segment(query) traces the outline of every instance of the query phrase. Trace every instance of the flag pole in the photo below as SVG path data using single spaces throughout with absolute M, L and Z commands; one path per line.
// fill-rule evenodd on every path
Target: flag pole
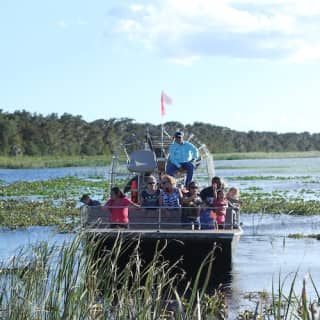
M 164 149 L 164 140 L 163 142 L 164 136 L 164 131 L 163 118 L 166 113 L 165 103 L 166 104 L 172 104 L 172 99 L 167 94 L 166 95 L 162 89 L 161 94 L 161 114 L 162 118 L 161 125 L 161 147 L 163 156 L 165 156 Z
M 163 90 L 161 92 L 161 157 L 162 157 L 166 156 L 164 155 L 163 146 L 163 133 L 164 129 L 163 124 L 163 118 L 164 114 L 163 113 L 164 107 Z

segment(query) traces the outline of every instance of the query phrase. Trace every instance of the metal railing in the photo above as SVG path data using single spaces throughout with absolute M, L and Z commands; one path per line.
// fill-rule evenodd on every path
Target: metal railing
M 109 208 L 101 206 L 83 206 L 80 210 L 80 217 L 82 225 L 87 228 L 124 228 L 132 230 L 153 230 L 158 231 L 167 229 L 186 230 L 199 230 L 222 229 L 230 230 L 239 228 L 240 214 L 240 209 L 233 207 L 206 207 L 202 206 L 198 207 L 156 207 L 152 208 L 140 207 L 141 208 L 115 207 Z M 121 209 L 125 210 L 125 217 L 128 213 L 128 222 L 119 222 L 111 218 L 113 209 Z M 214 212 L 225 208 L 225 223 L 218 225 L 214 216 Z M 211 213 L 212 215 L 210 220 Z

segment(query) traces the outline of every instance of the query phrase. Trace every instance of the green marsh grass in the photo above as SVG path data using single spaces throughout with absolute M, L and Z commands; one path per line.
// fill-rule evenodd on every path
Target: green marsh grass
M 297 288 L 298 271 L 291 275 L 289 275 L 282 279 L 280 273 L 277 280 L 273 279 L 272 282 L 272 289 L 270 294 L 266 293 L 255 295 L 254 299 L 255 307 L 253 310 L 245 310 L 240 313 L 237 318 L 239 320 L 286 320 L 320 320 L 320 298 L 319 293 L 313 280 L 310 274 L 308 277 L 310 281 L 312 290 L 314 293 L 311 297 L 307 296 L 307 283 L 306 279 L 302 279 L 302 288 Z
M 0 200 L 0 227 L 16 228 L 32 226 L 57 226 L 65 231 L 72 229 L 79 224 L 79 210 L 76 206 L 76 202 L 72 200 L 64 201 L 58 206 L 50 200 L 40 201 L 5 200 Z
M 300 180 L 307 180 L 314 179 L 313 177 L 309 176 L 265 176 L 259 175 L 261 176 L 232 176 L 225 178 L 229 181 L 235 181 L 239 180 L 244 181 L 253 181 L 257 180 L 261 181 L 268 180 Z M 312 183 L 316 183 L 316 180 L 313 181 L 311 180 Z M 310 181 L 307 182 L 310 183 Z
M 61 231 L 66 232 L 79 225 L 79 202 L 80 196 L 84 193 L 88 193 L 98 199 L 103 203 L 106 198 L 106 192 L 108 188 L 108 183 L 101 179 L 95 181 L 73 177 L 64 177 L 55 179 L 29 182 L 23 181 L 7 184 L 0 185 L 0 226 L 12 228 L 25 227 L 33 225 L 46 226 L 57 225 Z M 301 189 L 296 197 L 291 195 L 285 190 L 275 190 L 272 192 L 263 192 L 263 189 L 258 187 L 250 187 L 245 189 L 241 193 L 241 209 L 243 213 L 262 213 L 306 215 L 316 214 L 320 214 L 320 202 L 317 198 L 317 192 L 307 189 Z M 315 200 L 306 200 L 304 195 L 311 195 Z M 119 182 L 120 187 L 124 185 L 124 180 Z
M 93 181 L 69 176 L 68 177 L 36 181 L 21 181 L 8 184 L 0 184 L 0 226 L 12 228 L 23 227 L 34 225 L 45 226 L 57 225 L 61 231 L 65 232 L 77 226 L 79 221 L 79 200 L 82 194 L 87 193 L 98 199 L 103 203 L 107 197 L 108 183 L 102 179 Z M 119 186 L 123 188 L 124 180 L 119 180 Z
M 200 319 L 225 319 L 225 308 L 223 296 L 219 290 L 208 296 L 205 285 L 200 289 L 196 278 L 193 285 L 188 282 L 181 288 L 181 281 L 184 277 L 183 271 L 178 269 L 176 264 L 171 265 L 163 259 L 162 252 L 163 248 L 159 248 L 151 261 L 146 264 L 142 261 L 138 251 L 139 241 L 135 244 L 128 261 L 123 268 L 118 268 L 122 253 L 126 251 L 128 244 L 124 243 L 120 236 L 116 239 L 113 248 L 105 249 L 102 242 L 90 240 L 83 235 L 79 235 L 69 242 L 61 245 L 50 246 L 46 243 L 40 243 L 34 246 L 32 250 L 22 251 L 8 262 L 1 266 L 7 272 L 0 274 L 0 319 L 7 319 L 139 319 L 143 320 L 154 319 L 197 319 L 200 312 Z M 210 256 L 200 267 L 198 275 L 203 272 L 208 263 L 210 268 Z
M 102 156 L 42 156 L 44 157 L 36 156 L 7 157 L 0 157 L 0 168 L 16 169 L 29 168 L 49 168 L 68 167 L 91 166 L 106 166 L 110 164 L 111 158 L 110 156 L 100 155 Z
M 258 189 L 254 188 L 252 191 L 252 189 L 241 192 L 241 211 L 244 213 L 263 213 L 282 214 L 305 215 L 309 215 L 320 214 L 320 200 L 307 200 L 302 196 L 306 193 L 301 194 L 301 196 L 288 196 L 288 191 L 282 191 L 276 190 L 270 193 L 262 192 Z M 313 191 L 309 191 L 310 194 L 317 194 Z
M 203 261 L 193 282 L 183 281 L 185 277 L 184 272 L 175 263 L 171 264 L 162 258 L 165 247 L 158 247 L 152 260 L 145 263 L 139 254 L 139 241 L 129 244 L 119 236 L 114 241 L 114 247 L 106 248 L 102 241 L 80 234 L 73 239 L 60 245 L 50 245 L 46 242 L 40 242 L 27 249 L 22 249 L 7 262 L 2 262 L 0 269 L 0 319 L 18 320 L 23 319 L 78 319 L 139 319 L 143 320 L 164 319 L 183 319 L 187 320 L 210 319 L 228 319 L 227 307 L 225 297 L 219 289 L 207 294 L 207 280 L 199 287 L 200 274 L 208 275 L 212 267 L 212 254 Z M 271 293 L 263 292 L 250 298 L 256 306 L 251 310 L 240 311 L 235 319 L 295 320 L 319 320 L 315 313 L 320 311 L 320 296 L 313 279 L 309 275 L 309 284 L 303 279 L 302 289 L 297 289 L 298 272 L 283 279 L 279 276 L 277 280 L 273 280 Z M 119 267 L 123 252 L 128 253 L 129 248 L 131 253 L 127 258 L 127 262 L 123 267 Z M 307 295 L 306 285 L 312 287 L 313 295 Z
M 320 157 L 320 151 L 307 151 L 305 152 L 255 152 L 233 153 L 218 153 L 214 154 L 214 159 L 219 160 L 232 160 L 253 159 L 274 159 L 297 158 L 303 158 L 316 157 Z
M 288 237 L 291 238 L 297 239 L 310 238 L 318 240 L 320 240 L 320 234 L 306 234 L 308 235 L 301 233 L 296 233 L 292 234 L 289 234 Z
M 48 180 L 28 181 L 22 181 L 16 182 L 6 185 L 0 185 L 0 196 L 4 197 L 17 196 L 30 196 L 32 195 L 49 197 L 53 199 L 64 199 L 70 197 L 79 197 L 81 193 L 89 192 L 94 194 L 96 193 L 100 194 L 106 191 L 108 187 L 108 183 L 103 179 L 92 181 L 93 180 L 84 179 L 68 176 L 69 177 L 57 178 Z
M 105 166 L 110 164 L 111 160 L 111 156 L 103 155 L 97 156 L 32 156 L 10 157 L 0 157 L 0 168 L 8 168 L 12 169 L 23 168 L 42 168 L 65 167 L 88 166 Z M 258 152 L 236 153 L 217 153 L 213 155 L 216 160 L 226 160 L 249 159 L 265 159 L 288 158 L 320 157 L 320 151 L 309 151 L 307 152 Z

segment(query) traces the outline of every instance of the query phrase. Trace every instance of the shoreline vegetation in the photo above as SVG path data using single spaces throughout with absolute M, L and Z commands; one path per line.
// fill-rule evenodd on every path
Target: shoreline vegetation
M 9 156 L 0 156 L 0 168 L 7 169 L 50 168 L 72 167 L 91 166 L 107 166 L 111 160 L 111 156 L 102 155 L 86 156 L 81 155 L 82 156 Z M 250 152 L 228 153 L 214 153 L 214 160 L 231 160 L 266 159 L 305 158 L 320 157 L 320 151 L 303 151 L 301 152 Z

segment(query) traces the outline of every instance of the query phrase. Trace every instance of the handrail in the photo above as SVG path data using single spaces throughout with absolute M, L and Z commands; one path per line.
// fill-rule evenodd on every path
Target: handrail
M 226 213 L 223 229 L 239 229 L 240 210 L 236 208 L 224 206 L 205 206 L 189 207 L 185 206 L 181 207 L 158 207 L 146 208 L 148 207 L 131 208 L 120 206 L 115 206 L 111 208 L 108 208 L 104 206 L 95 206 L 93 207 L 85 206 L 80 207 L 80 220 L 83 226 L 88 227 L 109 227 L 115 224 L 118 226 L 124 225 L 129 229 L 149 229 L 159 231 L 165 229 L 191 230 L 216 229 L 214 219 L 210 221 L 214 224 L 209 224 L 202 221 L 201 217 L 205 210 L 209 209 L 210 210 L 225 209 Z M 115 221 L 111 221 L 111 213 L 112 209 L 128 209 L 128 223 L 119 222 Z

